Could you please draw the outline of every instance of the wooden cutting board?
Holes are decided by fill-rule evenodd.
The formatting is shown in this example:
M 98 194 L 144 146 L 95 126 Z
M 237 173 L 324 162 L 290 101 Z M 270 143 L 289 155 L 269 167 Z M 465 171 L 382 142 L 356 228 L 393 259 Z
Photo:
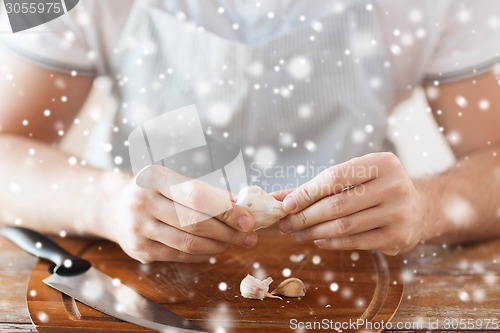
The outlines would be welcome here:
M 259 231 L 259 244 L 253 249 L 234 248 L 206 263 L 198 264 L 168 263 L 158 263 L 143 265 L 131 259 L 115 244 L 104 241 L 66 238 L 57 240 L 64 248 L 91 261 L 94 266 L 140 293 L 211 332 L 288 332 L 308 322 L 320 322 L 334 328 L 343 323 L 363 319 L 373 322 L 389 321 L 399 305 L 403 290 L 403 283 L 400 277 L 400 266 L 397 258 L 386 257 L 377 252 L 355 251 L 330 251 L 318 249 L 311 242 L 299 243 L 275 230 Z M 45 285 L 41 280 L 50 275 L 50 265 L 41 261 L 33 268 L 27 291 L 27 303 L 31 319 L 40 333 L 69 332 L 143 332 L 147 329 L 123 322 L 96 311 Z M 306 284 L 307 295 L 299 299 L 294 298 L 254 300 L 244 299 L 239 293 L 239 283 L 249 273 L 260 278 L 272 276 L 271 291 L 288 275 L 299 278 Z M 353 331 L 345 328 L 342 332 Z

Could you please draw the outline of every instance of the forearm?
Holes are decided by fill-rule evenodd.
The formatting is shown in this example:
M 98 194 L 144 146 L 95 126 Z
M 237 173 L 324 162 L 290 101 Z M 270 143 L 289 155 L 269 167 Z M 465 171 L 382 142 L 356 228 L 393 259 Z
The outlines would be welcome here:
M 423 226 L 427 229 L 424 233 L 426 241 L 434 243 L 440 242 L 448 243 L 469 242 L 491 238 L 500 236 L 500 220 L 497 212 L 500 207 L 500 156 L 496 156 L 500 151 L 499 145 L 480 151 L 464 159 L 459 160 L 457 164 L 445 173 L 423 180 L 416 180 L 415 184 L 423 195 L 427 214 Z
M 70 163 L 68 155 L 48 145 L 24 137 L 9 135 L 0 135 L 0 223 L 14 224 L 19 223 L 24 226 L 49 233 L 57 233 L 64 231 L 69 234 L 82 234 L 96 236 L 103 236 L 102 226 L 112 208 L 112 197 L 122 189 L 127 177 L 123 175 L 107 172 L 79 163 Z

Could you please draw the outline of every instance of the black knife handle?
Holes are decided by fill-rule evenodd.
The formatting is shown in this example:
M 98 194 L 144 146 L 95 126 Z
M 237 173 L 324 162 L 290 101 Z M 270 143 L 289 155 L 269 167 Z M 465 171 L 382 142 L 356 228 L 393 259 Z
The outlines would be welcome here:
M 25 251 L 35 256 L 51 262 L 56 265 L 52 272 L 62 276 L 69 276 L 82 273 L 88 270 L 91 266 L 90 262 L 84 259 L 72 255 L 62 248 L 57 244 L 47 237 L 37 232 L 26 228 L 20 227 L 7 226 L 0 230 L 0 235 L 1 235 Z

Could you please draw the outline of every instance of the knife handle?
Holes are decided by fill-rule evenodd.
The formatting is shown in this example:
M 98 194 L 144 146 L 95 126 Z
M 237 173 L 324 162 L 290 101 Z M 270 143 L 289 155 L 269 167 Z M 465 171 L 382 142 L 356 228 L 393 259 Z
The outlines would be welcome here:
M 62 276 L 69 276 L 82 273 L 88 270 L 91 266 L 90 262 L 84 259 L 72 255 L 62 248 L 57 244 L 47 237 L 37 232 L 26 228 L 20 227 L 7 226 L 0 230 L 0 235 L 1 235 L 25 251 L 35 256 L 51 262 L 56 265 L 52 272 Z

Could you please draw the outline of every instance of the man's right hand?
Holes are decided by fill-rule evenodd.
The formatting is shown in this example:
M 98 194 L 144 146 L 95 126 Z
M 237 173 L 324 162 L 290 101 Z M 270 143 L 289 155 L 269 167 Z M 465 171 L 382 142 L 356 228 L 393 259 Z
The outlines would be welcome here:
M 254 222 L 250 214 L 230 200 L 229 194 L 200 181 L 186 181 L 179 175 L 165 167 L 153 165 L 148 167 L 135 179 L 128 178 L 123 185 L 123 189 L 112 205 L 108 220 L 100 233 L 105 237 L 117 242 L 128 255 L 143 263 L 159 261 L 198 262 L 206 260 L 211 256 L 224 252 L 230 244 L 246 247 L 253 247 L 257 241 L 257 235 L 252 231 Z

